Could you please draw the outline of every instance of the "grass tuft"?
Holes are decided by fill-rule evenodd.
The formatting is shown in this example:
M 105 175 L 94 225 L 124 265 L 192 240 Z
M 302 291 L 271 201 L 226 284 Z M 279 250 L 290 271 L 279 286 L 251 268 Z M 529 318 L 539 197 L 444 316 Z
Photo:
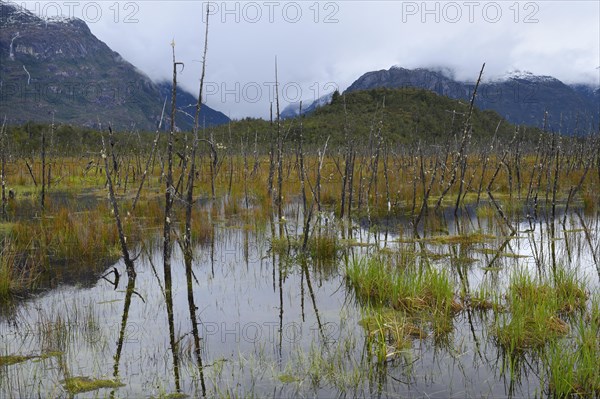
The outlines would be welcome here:
M 92 379 L 88 377 L 82 376 L 77 376 L 68 378 L 62 381 L 66 390 L 71 394 L 75 394 L 92 391 L 104 388 L 119 388 L 125 386 L 125 385 L 117 381 L 113 380 Z
M 576 275 L 558 267 L 553 278 L 535 278 L 527 271 L 514 272 L 511 277 L 506 298 L 510 314 L 503 315 L 497 319 L 495 333 L 499 343 L 505 348 L 514 351 L 519 351 L 542 348 L 545 344 L 569 333 L 569 324 L 561 318 L 585 307 L 587 296 L 584 283 L 577 280 Z

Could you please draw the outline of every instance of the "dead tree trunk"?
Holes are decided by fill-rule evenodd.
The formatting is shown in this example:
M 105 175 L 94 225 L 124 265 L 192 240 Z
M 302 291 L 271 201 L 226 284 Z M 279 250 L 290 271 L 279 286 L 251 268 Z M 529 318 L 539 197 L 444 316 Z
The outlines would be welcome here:
M 164 242 L 163 259 L 163 265 L 165 289 L 165 294 L 167 306 L 167 311 L 171 348 L 173 356 L 176 391 L 180 392 L 179 371 L 179 362 L 177 344 L 175 337 L 172 292 L 171 259 L 172 249 L 171 233 L 172 218 L 172 209 L 175 193 L 175 189 L 173 185 L 173 146 L 175 125 L 176 103 L 177 71 L 177 67 L 184 64 L 176 61 L 175 56 L 175 44 L 173 40 L 172 44 L 173 54 L 173 68 L 172 99 L 170 129 L 168 136 L 167 153 L 167 168 L 166 181 L 165 204 L 165 213 L 163 237 Z
M 208 39 L 208 23 L 209 9 L 207 5 L 207 18 L 205 34 L 205 39 L 199 92 L 196 107 L 193 130 L 194 136 L 191 152 L 191 158 L 187 185 L 185 235 L 184 240 L 185 256 L 191 260 L 192 255 L 191 236 L 191 229 L 193 202 L 193 195 L 195 174 L 196 162 L 196 153 L 198 145 L 198 140 L 199 118 L 202 104 L 203 88 L 206 66 L 206 59 Z M 188 263 L 186 260 L 186 272 L 188 272 Z M 189 262 L 190 272 L 191 275 L 191 262 Z
M 46 178 L 45 174 L 46 168 L 46 158 L 45 160 L 46 154 L 46 140 L 45 129 L 42 129 L 42 137 L 41 154 L 42 164 L 41 195 L 41 209 L 44 210 L 45 204 L 45 192 Z
M 272 198 L 273 192 L 273 182 L 275 166 L 274 158 L 275 154 L 274 155 L 275 149 L 275 144 L 273 130 L 273 105 L 271 102 L 270 109 L 270 140 L 269 163 L 268 187 L 269 196 Z
M 104 160 L 105 170 L 109 191 L 110 200 L 119 236 L 123 257 L 128 275 L 130 279 L 134 278 L 136 274 L 133 262 L 130 257 L 127 245 L 127 239 L 124 233 L 120 216 L 118 204 L 116 198 L 112 179 L 108 162 L 108 156 L 104 139 L 102 135 L 102 144 L 103 148 L 102 153 L 102 157 Z
M 1 167 L 0 176 L 1 180 L 2 192 L 2 216 L 3 220 L 7 220 L 6 205 L 7 201 L 6 196 L 6 140 L 5 130 L 6 122 L 6 116 L 0 129 L 0 147 Z
M 305 172 L 304 167 L 303 132 L 303 125 L 302 121 L 303 117 L 302 112 L 302 102 L 300 102 L 300 121 L 299 136 L 298 147 L 299 169 L 299 175 L 301 187 L 302 200 L 303 206 L 303 217 L 305 221 L 307 217 L 307 200 L 305 186 Z M 343 208 L 343 202 L 342 205 Z
M 346 198 L 346 194 L 349 177 L 349 169 L 351 161 L 350 161 L 352 145 L 349 137 L 346 102 L 344 95 L 343 99 L 344 103 L 344 139 L 346 146 L 346 150 L 344 164 L 344 173 L 342 177 L 341 198 L 340 214 L 340 218 L 343 219 L 344 217 Z
M 481 176 L 478 189 L 477 202 L 478 206 L 480 202 L 481 193 L 486 172 L 489 161 L 490 154 L 494 147 L 495 142 L 497 137 L 497 133 L 501 124 L 502 120 L 500 120 L 497 126 L 493 137 L 490 146 L 486 148 L 482 156 L 483 160 L 483 164 L 482 169 Z
M 283 199 L 282 190 L 283 172 L 282 168 L 283 160 L 283 138 L 281 132 L 281 126 L 280 113 L 279 100 L 278 77 L 277 62 L 277 58 L 275 61 L 275 87 L 276 93 L 275 97 L 276 101 L 276 107 L 277 139 L 277 164 L 278 182 L 276 202 L 278 210 L 278 217 L 281 218 L 282 214 Z
M 141 180 L 140 185 L 136 194 L 136 196 L 132 205 L 132 212 L 134 211 L 137 203 L 139 199 L 145 180 L 147 176 L 149 167 L 151 162 L 154 158 L 160 135 L 160 131 L 162 124 L 166 103 L 166 98 L 165 100 L 162 112 L 160 121 L 156 131 L 156 134 L 150 154 L 147 160 L 143 174 Z
M 467 165 L 467 155 L 466 151 L 472 131 L 471 120 L 473 110 L 478 88 L 480 84 L 485 66 L 485 62 L 482 66 L 480 73 L 473 92 L 466 120 L 464 125 L 460 151 L 459 154 L 459 164 L 461 168 L 461 172 L 459 182 L 459 188 L 454 213 L 457 214 L 462 196 L 462 192 L 465 181 L 464 182 Z

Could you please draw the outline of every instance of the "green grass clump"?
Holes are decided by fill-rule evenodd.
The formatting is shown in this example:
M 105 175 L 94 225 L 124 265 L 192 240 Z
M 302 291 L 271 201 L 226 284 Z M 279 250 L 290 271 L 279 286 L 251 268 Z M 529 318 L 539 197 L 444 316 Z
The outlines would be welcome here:
M 510 316 L 505 315 L 496 330 L 496 334 L 500 344 L 511 351 L 521 351 L 533 348 L 540 348 L 547 342 L 563 336 L 569 332 L 569 328 L 568 324 L 556 315 L 556 310 L 551 303 L 541 303 L 537 304 L 532 307 L 530 303 L 516 303 L 511 306 Z
M 16 364 L 24 362 L 32 359 L 36 359 L 43 360 L 52 357 L 59 356 L 63 354 L 62 352 L 54 351 L 50 351 L 39 355 L 12 355 L 0 356 L 0 366 L 7 366 Z
M 304 242 L 304 238 L 302 235 L 296 236 L 289 235 L 271 238 L 271 250 L 277 255 L 291 258 L 298 257 L 297 259 L 310 260 L 314 269 L 326 276 L 330 276 L 338 271 L 338 256 L 344 245 L 337 236 L 337 231 L 332 228 L 316 230 L 313 235 L 308 238 L 305 250 L 303 250 Z
M 455 300 L 455 293 L 454 284 L 445 271 L 439 271 L 433 268 L 419 270 L 409 267 L 400 270 L 376 257 L 353 262 L 348 267 L 346 273 L 348 284 L 353 289 L 358 300 L 376 308 L 386 308 L 401 312 L 409 316 L 414 324 L 421 326 L 429 326 L 436 336 L 448 334 L 453 330 L 453 315 L 463 307 Z
M 289 255 L 291 250 L 296 250 L 301 247 L 301 242 L 297 238 L 288 236 L 286 237 L 271 237 L 271 250 L 276 254 L 280 256 L 284 256 Z
M 544 359 L 548 376 L 548 387 L 553 396 L 562 398 L 577 395 L 581 397 L 591 397 L 600 394 L 600 355 L 600 341 L 598 337 L 600 330 L 599 320 L 591 318 L 587 315 L 579 318 L 574 329 L 574 336 L 550 344 Z M 595 299 L 592 304 L 591 314 L 598 311 L 600 302 Z
M 558 304 L 562 313 L 571 313 L 575 311 L 582 310 L 585 306 L 588 296 L 585 287 L 585 282 L 581 281 L 578 281 L 576 274 L 568 271 L 563 268 L 557 268 L 554 278 L 554 289 Z
M 415 309 L 419 310 L 425 308 L 429 308 L 436 311 L 447 311 L 450 307 L 454 305 L 454 289 L 453 284 L 445 272 L 432 269 L 427 269 L 425 272 L 416 274 L 410 271 L 403 273 L 397 282 L 400 290 L 395 307 L 403 308 L 409 311 Z
M 567 334 L 570 329 L 568 324 L 560 317 L 571 314 L 575 311 L 583 309 L 587 298 L 584 283 L 577 280 L 575 274 L 559 268 L 554 274 L 554 278 L 535 278 L 527 271 L 516 272 L 512 275 L 506 296 L 508 309 L 510 313 L 498 318 L 495 333 L 500 344 L 506 349 L 519 351 L 540 348 L 548 342 L 556 339 Z
M 377 258 L 373 257 L 368 259 L 362 259 L 353 261 L 346 269 L 346 275 L 349 285 L 353 288 L 357 298 L 364 301 L 368 301 L 375 305 L 384 306 L 391 306 L 391 300 L 395 297 L 396 285 L 393 277 L 394 273 L 390 265 L 383 262 Z
M 125 385 L 117 381 L 113 380 L 92 379 L 88 377 L 82 376 L 66 378 L 63 382 L 65 389 L 71 394 L 75 394 L 92 391 L 104 388 L 119 388 L 125 386 Z
M 24 362 L 36 357 L 34 356 L 10 355 L 9 355 L 5 356 L 0 356 L 0 367 L 5 366 L 12 365 Z
M 422 239 L 422 241 L 432 244 L 443 245 L 452 245 L 461 244 L 465 245 L 478 244 L 482 244 L 495 239 L 496 237 L 491 235 L 485 234 L 478 232 L 473 232 L 468 234 L 460 235 L 438 235 Z
M 374 305 L 385 306 L 410 312 L 416 312 L 425 310 L 446 312 L 454 310 L 459 306 L 454 299 L 454 285 L 445 271 L 441 271 L 431 268 L 427 268 L 423 271 L 418 271 L 411 268 L 400 270 L 376 257 L 355 261 L 347 268 L 346 273 L 348 281 L 355 291 L 358 299 L 367 301 Z

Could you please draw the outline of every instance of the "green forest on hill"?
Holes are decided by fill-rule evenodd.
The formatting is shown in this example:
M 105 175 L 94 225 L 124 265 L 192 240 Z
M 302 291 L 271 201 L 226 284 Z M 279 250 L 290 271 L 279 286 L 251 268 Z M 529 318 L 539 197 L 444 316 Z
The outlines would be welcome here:
M 392 145 L 417 143 L 438 144 L 442 145 L 462 133 L 469 104 L 463 101 L 450 99 L 425 90 L 406 88 L 402 89 L 378 89 L 354 92 L 342 95 L 336 94 L 331 103 L 318 109 L 312 114 L 279 121 L 280 131 L 286 142 L 296 141 L 301 129 L 306 146 L 321 146 L 328 138 L 331 145 L 342 145 L 348 139 L 359 145 L 367 145 L 375 135 L 380 135 L 387 144 Z M 267 145 L 273 141 L 277 133 L 276 109 L 272 121 L 250 118 L 234 121 L 230 124 L 207 128 L 200 133 L 225 147 L 239 147 L 243 141 L 245 146 L 256 146 L 261 152 L 268 151 Z M 100 140 L 100 132 L 87 128 L 58 123 L 54 128 L 52 144 L 71 155 L 83 154 L 88 151 L 98 151 Z M 499 139 L 510 140 L 517 127 L 507 122 L 494 111 L 481 111 L 475 107 L 472 117 L 472 138 L 475 143 L 487 143 L 496 133 Z M 25 153 L 38 150 L 41 129 L 50 129 L 50 124 L 28 123 L 23 125 L 9 127 L 9 133 L 15 151 Z M 151 145 L 154 132 L 134 131 L 116 132 L 120 144 L 141 150 Z M 521 128 L 520 133 L 522 141 L 533 142 L 539 138 L 539 130 L 534 128 Z M 106 128 L 110 121 L 104 121 Z

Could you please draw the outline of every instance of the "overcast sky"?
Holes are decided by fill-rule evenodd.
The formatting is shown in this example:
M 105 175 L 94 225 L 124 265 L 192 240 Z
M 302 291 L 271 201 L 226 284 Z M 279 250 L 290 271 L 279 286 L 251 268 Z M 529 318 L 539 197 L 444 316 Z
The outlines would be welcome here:
M 267 117 L 273 90 L 275 56 L 278 60 L 282 108 L 290 102 L 302 100 L 308 103 L 337 87 L 342 91 L 365 72 L 389 68 L 394 65 L 410 68 L 423 67 L 447 67 L 454 70 L 456 79 L 474 81 L 482 63 L 486 62 L 485 79 L 491 79 L 511 70 L 527 70 L 539 75 L 552 75 L 567 83 L 600 83 L 600 1 L 467 1 L 445 2 L 399 1 L 266 1 L 250 2 L 211 2 L 208 45 L 206 103 L 233 118 L 250 116 Z M 154 80 L 171 80 L 171 41 L 175 39 L 177 60 L 185 63 L 185 68 L 179 76 L 180 85 L 197 94 L 204 38 L 206 1 L 80 1 L 67 0 L 51 2 L 16 2 L 43 16 L 55 16 L 58 9 L 65 15 L 84 19 L 95 35 Z

